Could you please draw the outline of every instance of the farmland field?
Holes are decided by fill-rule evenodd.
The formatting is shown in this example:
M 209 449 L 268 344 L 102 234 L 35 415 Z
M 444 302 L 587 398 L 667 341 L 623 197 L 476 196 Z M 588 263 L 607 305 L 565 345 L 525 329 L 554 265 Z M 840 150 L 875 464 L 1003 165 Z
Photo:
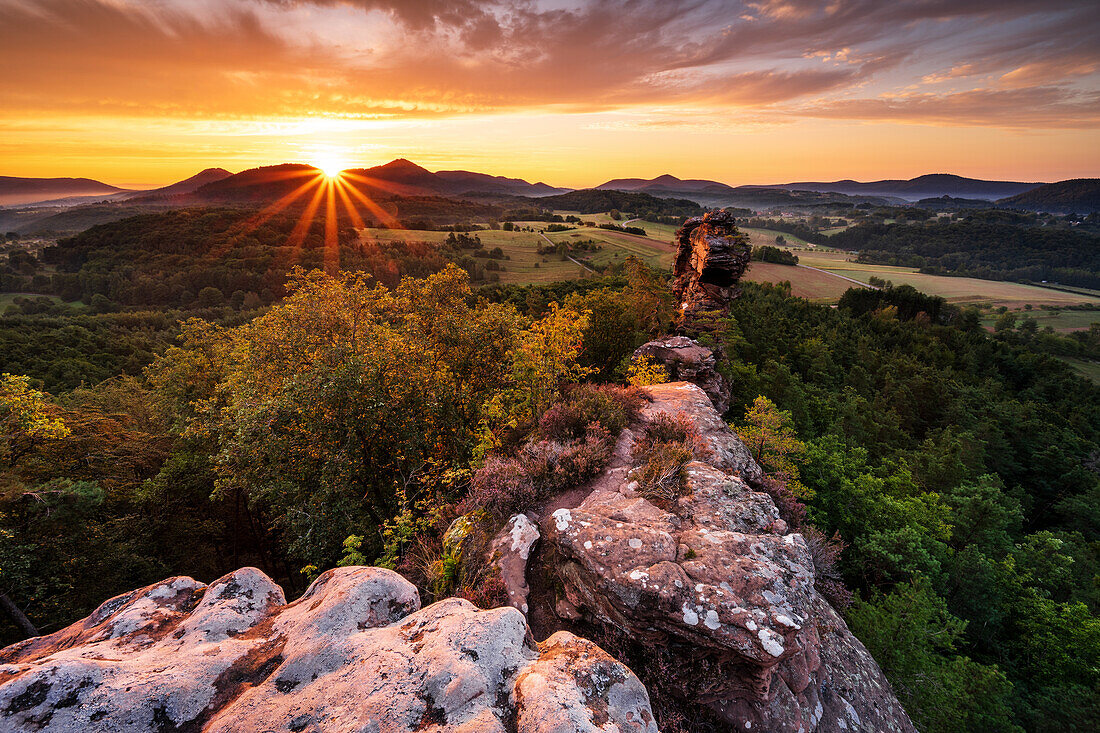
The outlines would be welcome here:
M 792 234 L 768 229 L 762 229 L 746 227 L 737 227 L 744 233 L 748 235 L 750 242 L 754 246 L 764 246 L 762 245 L 808 248 L 815 248 L 815 246 Z M 783 236 L 786 244 L 776 245 L 776 236 Z
M 1100 384 L 1100 363 L 1083 359 L 1071 357 L 1058 357 L 1063 361 L 1067 363 L 1079 374 L 1096 384 Z
M 791 283 L 792 295 L 813 301 L 826 302 L 835 302 L 846 291 L 854 285 L 830 274 L 802 267 L 760 262 L 753 262 L 744 277 L 745 281 L 776 283 L 787 281 Z
M 501 283 L 541 283 L 581 278 L 587 274 L 584 268 L 568 260 L 562 261 L 558 255 L 539 255 L 537 251 L 541 240 L 539 234 L 534 232 L 511 232 L 500 230 L 487 230 L 475 232 L 486 248 L 500 247 L 508 258 L 499 262 L 505 270 L 500 272 Z M 360 231 L 360 239 L 365 242 L 378 241 L 417 241 L 444 242 L 449 232 L 414 230 L 380 229 L 368 228 Z
M 1050 327 L 1057 331 L 1065 332 L 1088 329 L 1092 323 L 1100 323 L 1100 303 L 1097 310 L 1042 310 L 1038 309 L 1017 312 L 1018 319 L 1029 318 L 1036 320 L 1040 328 Z M 984 326 L 992 328 L 999 316 L 995 313 L 983 317 L 982 322 Z

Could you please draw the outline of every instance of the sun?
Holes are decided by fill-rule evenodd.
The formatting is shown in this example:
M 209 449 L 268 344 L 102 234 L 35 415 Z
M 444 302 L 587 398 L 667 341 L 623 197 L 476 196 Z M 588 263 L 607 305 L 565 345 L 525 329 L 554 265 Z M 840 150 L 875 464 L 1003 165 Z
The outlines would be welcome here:
M 336 178 L 340 176 L 342 172 L 347 166 L 344 160 L 329 156 L 316 161 L 314 165 L 328 178 Z

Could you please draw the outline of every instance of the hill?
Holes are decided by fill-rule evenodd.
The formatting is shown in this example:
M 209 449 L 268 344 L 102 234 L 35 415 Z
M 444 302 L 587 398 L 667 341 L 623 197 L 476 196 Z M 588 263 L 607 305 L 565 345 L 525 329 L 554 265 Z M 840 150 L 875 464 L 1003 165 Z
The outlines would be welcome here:
M 134 193 L 131 197 L 138 198 L 168 196 L 192 193 L 203 185 L 225 179 L 233 175 L 230 171 L 220 168 L 207 168 L 193 176 L 161 188 Z
M 1087 288 L 1100 288 L 1100 236 L 1066 228 L 1023 226 L 987 220 L 979 216 L 971 220 L 956 222 L 940 222 L 929 225 L 863 223 L 833 235 L 829 243 L 841 249 L 859 250 L 859 262 L 896 266 L 917 267 L 929 274 L 950 274 L 987 279 L 1032 282 L 1047 281 Z
M 543 183 L 531 184 L 524 180 L 460 170 L 432 172 L 402 157 L 380 166 L 344 170 L 342 176 L 343 184 L 373 198 L 382 199 L 405 196 L 458 196 L 470 193 L 484 193 L 509 196 L 543 196 L 569 190 L 553 188 Z M 291 192 L 322 173 L 314 166 L 299 164 L 283 164 L 252 169 L 214 181 L 195 189 L 195 203 L 256 202 L 273 201 Z
M 1086 214 L 1100 211 L 1100 179 L 1072 179 L 1055 183 L 1046 184 L 1020 194 L 999 200 L 998 205 L 1029 210 L 1056 213 L 1077 213 Z
M 892 196 L 909 201 L 946 196 L 964 198 L 993 200 L 1016 195 L 1043 185 L 1039 183 L 982 180 L 963 177 L 951 174 L 927 174 L 906 180 L 891 179 L 868 182 L 858 182 L 850 179 L 832 182 L 801 182 L 770 185 L 765 187 L 793 190 L 840 193 L 850 195 Z
M 543 197 L 537 200 L 540 206 L 566 211 L 575 211 L 586 214 L 604 212 L 616 209 L 638 215 L 649 214 L 673 216 L 694 216 L 702 213 L 702 209 L 695 201 L 682 198 L 662 198 L 643 192 L 627 192 L 615 190 L 585 189 L 562 194 Z
M 691 192 L 701 192 L 720 193 L 734 191 L 731 186 L 715 181 L 700 179 L 680 179 L 674 176 L 666 174 L 652 179 L 627 178 L 609 180 L 595 188 L 603 190 L 638 191 L 653 193 L 658 191 L 663 193 L 674 192 L 686 193 Z
M 127 190 L 87 178 L 33 178 L 0 176 L 0 206 L 11 206 L 27 204 L 74 196 L 110 196 Z

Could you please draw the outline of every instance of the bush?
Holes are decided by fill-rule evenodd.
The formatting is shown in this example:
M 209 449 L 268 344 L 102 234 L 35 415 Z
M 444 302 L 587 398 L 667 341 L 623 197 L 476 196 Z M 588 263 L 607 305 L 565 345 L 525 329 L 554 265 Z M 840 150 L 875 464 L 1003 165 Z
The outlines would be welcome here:
M 641 463 L 632 476 L 639 482 L 638 492 L 648 499 L 660 502 L 671 502 L 686 492 L 686 464 L 694 459 L 703 459 L 711 454 L 692 421 L 683 414 L 675 416 L 662 413 L 653 418 L 636 438 L 632 447 L 632 457 Z
M 532 507 L 557 493 L 573 487 L 595 476 L 610 457 L 613 445 L 609 431 L 594 421 L 585 430 L 583 438 L 566 443 L 548 440 L 530 441 L 520 448 L 515 457 L 491 457 L 473 476 L 472 489 L 459 508 L 461 514 L 483 509 L 500 522 Z
M 468 600 L 481 609 L 491 609 L 507 605 L 508 601 L 507 589 L 499 570 L 496 566 L 491 566 L 491 570 L 484 572 L 477 578 L 469 581 L 456 591 L 455 596 Z
M 754 486 L 767 494 L 773 499 L 781 517 L 792 531 L 800 529 L 806 521 L 806 507 L 790 489 L 786 481 L 774 476 L 766 476 Z
M 691 450 L 685 443 L 677 442 L 669 443 L 661 442 L 653 445 L 648 452 L 646 460 L 633 474 L 639 485 L 638 492 L 651 501 L 671 502 L 685 493 L 686 483 L 685 465 L 694 458 Z
M 830 538 L 812 525 L 807 525 L 802 528 L 801 532 L 810 550 L 815 572 L 814 586 L 835 610 L 842 611 L 852 604 L 853 595 L 844 582 L 839 567 L 842 552 L 847 545 L 837 532 Z
M 626 426 L 636 418 L 645 400 L 644 394 L 636 388 L 610 385 L 586 385 L 577 385 L 568 393 L 565 400 L 547 411 L 539 421 L 538 434 L 547 440 L 564 441 L 578 439 L 586 435 L 590 425 L 597 424 L 607 431 L 611 438 L 617 437 Z
M 661 412 L 650 420 L 635 439 L 632 449 L 632 456 L 637 460 L 645 460 L 650 452 L 660 443 L 682 443 L 696 459 L 704 460 L 712 454 L 691 419 L 682 413 L 674 416 Z
M 483 509 L 495 517 L 507 518 L 520 511 L 533 505 L 536 499 L 535 487 L 523 462 L 515 458 L 490 457 L 483 466 L 474 473 L 471 491 L 459 506 L 459 513 L 463 514 L 479 509 Z

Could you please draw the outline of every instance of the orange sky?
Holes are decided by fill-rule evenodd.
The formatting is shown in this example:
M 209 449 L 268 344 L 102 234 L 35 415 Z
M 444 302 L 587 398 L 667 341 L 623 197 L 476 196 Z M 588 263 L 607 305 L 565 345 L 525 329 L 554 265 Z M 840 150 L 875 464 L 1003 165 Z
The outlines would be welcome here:
M 141 187 L 169 183 L 213 165 L 235 170 L 277 162 L 334 159 L 358 167 L 405 156 L 431 169 L 461 168 L 579 187 L 616 177 L 670 174 L 742 184 L 847 178 L 870 179 L 946 171 L 981 178 L 1044 180 L 1100 176 L 1100 3 L 1063 0 L 897 0 L 764 0 L 757 2 L 679 0 L 0 0 L 0 175 L 93 177 L 117 185 Z

